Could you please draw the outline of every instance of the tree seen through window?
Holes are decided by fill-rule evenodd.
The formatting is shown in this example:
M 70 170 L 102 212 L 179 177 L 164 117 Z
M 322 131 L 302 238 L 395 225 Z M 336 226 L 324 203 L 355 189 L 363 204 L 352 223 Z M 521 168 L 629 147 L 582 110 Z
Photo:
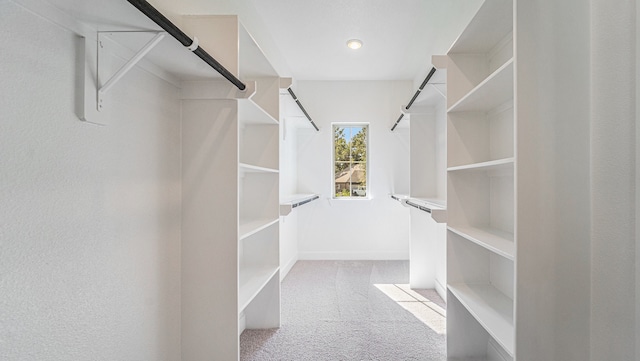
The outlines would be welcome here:
M 336 198 L 345 197 L 365 197 L 367 194 L 367 175 L 368 125 L 334 125 L 334 185 Z

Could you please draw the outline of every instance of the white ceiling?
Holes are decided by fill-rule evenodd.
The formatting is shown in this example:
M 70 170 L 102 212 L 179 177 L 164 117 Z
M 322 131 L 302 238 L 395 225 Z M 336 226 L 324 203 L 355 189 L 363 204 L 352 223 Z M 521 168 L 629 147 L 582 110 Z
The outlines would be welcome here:
M 330 1 L 308 0 L 250 0 L 285 58 L 294 76 L 301 80 L 343 80 L 414 79 L 431 68 L 431 54 L 444 53 L 455 39 L 478 6 L 479 1 L 467 0 L 348 0 Z M 349 49 L 345 43 L 352 38 L 362 39 L 364 46 L 358 50 Z
M 408 80 L 421 81 L 431 67 L 431 55 L 445 53 L 478 8 L 482 0 L 179 0 L 150 0 L 155 4 L 179 14 L 236 14 L 256 39 L 282 76 L 291 76 L 298 80 Z M 360 38 L 365 45 L 359 50 L 355 51 L 346 47 L 346 41 L 352 38 Z

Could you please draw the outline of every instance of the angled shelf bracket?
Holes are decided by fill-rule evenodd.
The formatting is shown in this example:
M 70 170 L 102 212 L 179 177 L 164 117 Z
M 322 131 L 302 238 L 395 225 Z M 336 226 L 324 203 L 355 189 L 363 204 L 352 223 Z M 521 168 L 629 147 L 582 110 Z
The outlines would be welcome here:
M 98 90 L 97 95 L 97 110 L 102 111 L 104 107 L 104 98 L 108 91 L 120 80 L 159 43 L 165 38 L 167 32 L 152 32 L 157 34 L 146 44 L 102 85 Z M 100 74 L 101 54 L 100 49 L 102 49 L 102 37 L 105 34 L 101 32 L 102 33 L 98 33 L 98 60 L 97 64 L 98 74 Z

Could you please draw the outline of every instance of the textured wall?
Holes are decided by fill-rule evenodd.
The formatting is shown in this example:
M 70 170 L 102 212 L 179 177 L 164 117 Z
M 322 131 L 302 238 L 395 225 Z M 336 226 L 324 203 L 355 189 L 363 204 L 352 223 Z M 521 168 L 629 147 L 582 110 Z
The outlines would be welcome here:
M 635 129 L 636 125 L 635 111 L 635 61 L 635 11 L 636 1 L 631 0 L 617 1 L 614 7 L 608 0 L 591 0 L 591 52 L 592 79 L 591 134 L 592 233 L 591 238 L 592 265 L 591 272 L 591 360 L 636 360 L 635 337 L 640 320 L 634 320 L 636 298 L 635 287 L 635 261 L 636 233 L 635 226 L 635 194 L 636 190 L 635 175 Z
M 0 350 L 1 360 L 178 360 L 180 356 L 180 287 L 179 274 L 180 234 L 180 108 L 175 89 L 141 71 L 135 70 L 113 88 L 112 115 L 106 128 L 80 122 L 74 114 L 75 36 L 7 1 L 0 1 Z

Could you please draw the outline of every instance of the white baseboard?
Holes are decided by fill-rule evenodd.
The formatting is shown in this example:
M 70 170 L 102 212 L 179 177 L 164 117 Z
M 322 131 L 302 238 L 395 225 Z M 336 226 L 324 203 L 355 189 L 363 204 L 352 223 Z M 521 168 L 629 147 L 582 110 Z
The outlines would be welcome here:
M 513 361 L 513 358 L 507 354 L 505 350 L 500 346 L 497 343 L 494 339 L 490 338 L 488 342 L 487 353 L 487 359 L 491 361 Z
M 244 312 L 245 311 L 241 312 L 239 316 L 239 320 L 238 324 L 239 326 L 238 331 L 238 335 L 239 337 L 246 328 L 246 317 Z
M 447 297 L 446 287 L 440 283 L 438 279 L 436 279 L 435 285 L 435 289 L 436 291 L 445 302 L 447 301 Z
M 409 260 L 409 252 L 299 252 L 298 257 L 299 260 Z
M 291 258 L 284 267 L 281 267 L 280 272 L 280 281 L 284 280 L 284 279 L 298 260 L 296 257 Z

